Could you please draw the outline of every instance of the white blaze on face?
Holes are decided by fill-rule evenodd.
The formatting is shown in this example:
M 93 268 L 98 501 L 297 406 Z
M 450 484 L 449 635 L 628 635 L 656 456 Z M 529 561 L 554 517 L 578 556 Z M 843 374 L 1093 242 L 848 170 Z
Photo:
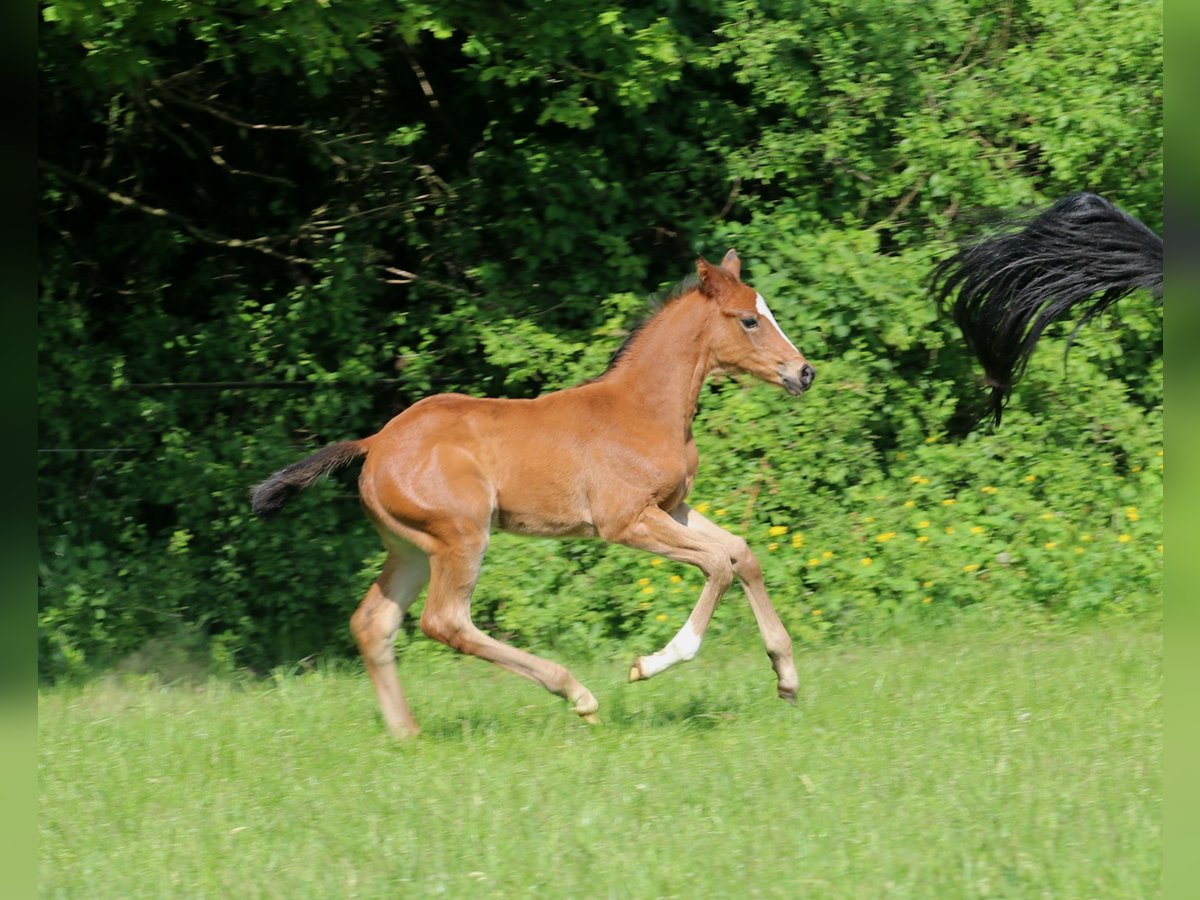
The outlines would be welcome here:
M 776 329 L 780 335 L 795 352 L 799 355 L 799 351 L 782 330 L 761 294 L 756 294 L 756 309 L 759 315 L 766 318 Z

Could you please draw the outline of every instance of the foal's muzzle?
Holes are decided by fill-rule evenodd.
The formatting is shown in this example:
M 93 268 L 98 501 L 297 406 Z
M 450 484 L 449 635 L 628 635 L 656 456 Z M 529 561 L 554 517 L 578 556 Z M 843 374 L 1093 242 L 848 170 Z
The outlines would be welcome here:
M 815 369 L 806 362 L 798 370 L 790 371 L 786 369 L 781 370 L 782 387 L 791 395 L 798 396 L 806 392 L 815 379 Z

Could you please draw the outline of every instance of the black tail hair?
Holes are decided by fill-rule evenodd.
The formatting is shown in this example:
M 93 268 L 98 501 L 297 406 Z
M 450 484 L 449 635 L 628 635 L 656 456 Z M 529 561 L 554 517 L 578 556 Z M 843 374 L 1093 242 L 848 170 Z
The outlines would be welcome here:
M 281 470 L 251 490 L 251 507 L 254 514 L 265 520 L 271 519 L 298 493 L 329 473 L 345 466 L 365 455 L 366 449 L 360 441 L 346 441 L 328 445 L 315 453 Z
M 951 313 L 971 351 L 982 362 L 991 392 L 986 411 L 997 426 L 1012 389 L 1022 376 L 1038 340 L 1048 326 L 1082 303 L 1083 314 L 1071 334 L 1067 350 L 1078 329 L 1122 298 L 1141 288 L 1150 288 L 1161 298 L 1163 275 L 1163 240 L 1144 224 L 1100 196 L 1084 192 L 1065 197 L 1031 219 L 1008 223 L 1007 230 L 966 245 L 935 267 L 932 279 L 933 294 L 942 309 L 954 298 Z

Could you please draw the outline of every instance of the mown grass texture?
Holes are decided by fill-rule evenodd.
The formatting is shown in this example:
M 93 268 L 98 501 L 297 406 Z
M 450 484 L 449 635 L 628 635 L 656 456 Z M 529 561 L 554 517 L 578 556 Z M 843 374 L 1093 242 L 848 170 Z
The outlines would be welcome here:
M 39 694 L 40 885 L 43 896 L 132 897 L 199 896 L 289 897 L 510 896 L 586 897 L 1151 896 L 1160 892 L 1162 782 L 1161 636 L 1151 628 L 1127 623 L 1081 630 L 1028 632 L 961 625 L 910 640 L 830 647 L 798 655 L 802 686 L 796 709 L 776 699 L 769 663 L 750 643 L 711 640 L 696 661 L 643 684 L 622 685 L 628 659 L 572 666 L 601 700 L 602 725 L 587 728 L 559 700 L 482 662 L 434 653 L 405 655 L 400 667 L 423 735 L 400 745 L 385 737 L 368 681 L 359 671 L 327 669 L 257 681 L 165 686 L 147 677 L 48 689 Z

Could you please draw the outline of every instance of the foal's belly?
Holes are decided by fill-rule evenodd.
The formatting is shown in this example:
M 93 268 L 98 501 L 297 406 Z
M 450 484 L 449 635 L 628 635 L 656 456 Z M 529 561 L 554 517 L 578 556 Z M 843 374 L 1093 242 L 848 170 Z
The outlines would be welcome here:
M 509 465 L 492 472 L 493 497 L 492 526 L 514 534 L 551 537 L 595 537 L 594 518 L 584 480 L 576 473 L 564 471 L 559 465 Z
M 514 511 L 501 508 L 494 513 L 492 522 L 493 526 L 507 532 L 520 535 L 550 537 L 597 537 L 597 531 L 592 521 L 570 516 L 556 516 L 543 511 Z

